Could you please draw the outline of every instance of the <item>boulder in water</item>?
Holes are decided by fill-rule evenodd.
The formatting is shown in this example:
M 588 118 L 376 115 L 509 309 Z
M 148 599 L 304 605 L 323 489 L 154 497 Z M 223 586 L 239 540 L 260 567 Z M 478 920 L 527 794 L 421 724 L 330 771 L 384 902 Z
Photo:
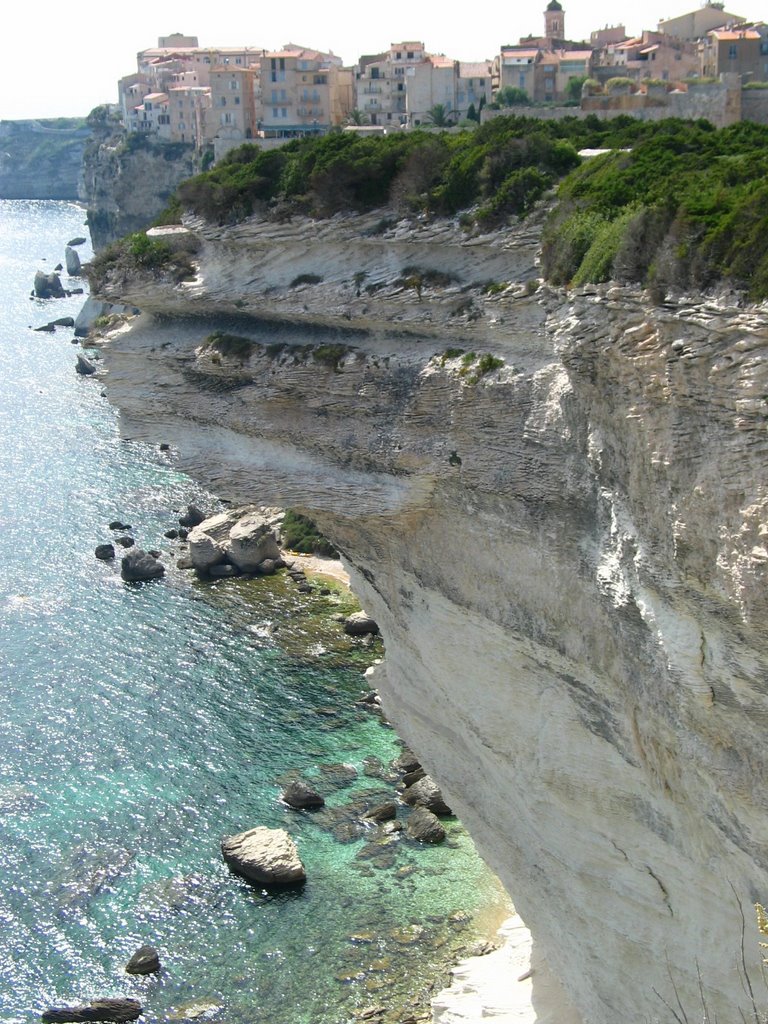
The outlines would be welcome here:
M 135 975 L 145 975 L 159 972 L 161 968 L 158 950 L 154 947 L 149 945 L 145 945 L 136 950 L 126 965 L 125 969 L 127 973 Z
M 379 630 L 378 626 L 374 620 L 363 611 L 351 614 L 346 620 L 344 626 L 344 630 L 347 635 L 354 636 L 361 636 L 378 634 Z
M 81 354 L 77 355 L 76 372 L 80 375 L 87 376 L 95 374 L 97 371 L 97 367 L 89 360 Z
M 436 844 L 442 842 L 446 837 L 445 829 L 435 814 L 431 811 L 424 807 L 416 807 L 408 819 L 406 830 L 409 837 L 417 841 Z
M 58 274 L 54 272 L 47 274 L 41 271 L 37 271 L 34 280 L 34 293 L 37 298 L 54 298 L 65 297 L 66 293 L 62 285 Z
M 293 841 L 286 831 L 259 826 L 242 833 L 225 838 L 220 845 L 224 859 L 231 869 L 249 880 L 266 886 L 281 887 L 290 886 L 305 881 L 306 873 Z
M 65 250 L 65 262 L 68 275 L 73 276 L 80 276 L 82 271 L 80 259 L 78 253 L 72 248 L 67 246 Z
M 385 802 L 367 811 L 363 816 L 364 821 L 378 824 L 395 819 L 397 812 L 396 804 L 392 801 L 385 801 Z
M 191 503 L 184 514 L 179 517 L 179 522 L 182 527 L 192 528 L 197 526 L 205 521 L 205 516 L 199 508 Z
M 305 809 L 318 808 L 324 806 L 324 799 L 310 784 L 303 780 L 296 780 L 286 786 L 281 795 L 282 802 L 295 809 Z
M 273 517 L 264 514 L 257 508 L 242 516 L 229 529 L 228 558 L 244 572 L 256 572 L 265 560 L 277 560 L 280 556 L 280 548 L 273 528 L 274 524 Z
M 402 797 L 403 801 L 411 806 L 418 807 L 424 807 L 438 815 L 451 815 L 452 811 L 444 801 L 441 790 L 430 776 L 426 775 L 404 790 Z
M 111 560 L 115 558 L 115 549 L 113 544 L 108 543 L 98 545 L 95 549 L 95 557 L 100 560 Z
M 143 1008 L 139 1002 L 133 999 L 97 999 L 88 1004 L 70 1007 L 53 1007 L 41 1013 L 43 1024 L 64 1024 L 97 1021 L 115 1022 L 119 1024 L 135 1020 L 142 1014 Z
M 163 576 L 166 568 L 148 552 L 138 548 L 132 548 L 121 560 L 121 576 L 125 582 L 142 582 L 152 580 Z
M 77 236 L 69 241 L 67 244 L 68 247 L 73 247 L 85 244 L 87 240 L 84 236 Z

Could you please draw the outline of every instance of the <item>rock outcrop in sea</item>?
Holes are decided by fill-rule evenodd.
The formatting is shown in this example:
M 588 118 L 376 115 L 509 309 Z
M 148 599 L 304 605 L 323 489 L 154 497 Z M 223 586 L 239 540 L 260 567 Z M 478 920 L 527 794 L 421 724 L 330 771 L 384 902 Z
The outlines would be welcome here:
M 293 840 L 285 830 L 260 826 L 223 839 L 221 846 L 223 858 L 232 870 L 251 881 L 270 887 L 294 886 L 306 880 L 306 873 Z
M 378 214 L 318 222 L 253 220 L 226 229 L 190 222 L 199 239 L 194 278 L 177 285 L 144 278 L 96 281 L 104 298 L 139 305 L 144 314 L 105 348 L 109 385 L 126 436 L 173 444 L 182 467 L 234 502 L 265 500 L 304 511 L 342 553 L 356 592 L 384 636 L 388 656 L 373 678 L 387 713 L 506 885 L 543 956 L 589 1024 L 635 1023 L 702 1013 L 702 991 L 711 1020 L 753 1019 L 747 976 L 764 1011 L 760 948 L 751 904 L 768 898 L 768 784 L 765 756 L 768 560 L 768 312 L 728 296 L 674 295 L 658 306 L 632 287 L 601 285 L 564 292 L 536 281 L 540 223 L 533 215 L 512 231 L 468 234 L 456 222 L 388 223 Z

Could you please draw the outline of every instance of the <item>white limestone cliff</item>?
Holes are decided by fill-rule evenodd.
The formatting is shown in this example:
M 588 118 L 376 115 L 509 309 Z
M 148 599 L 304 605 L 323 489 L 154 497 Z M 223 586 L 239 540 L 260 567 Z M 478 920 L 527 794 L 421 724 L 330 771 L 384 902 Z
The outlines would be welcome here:
M 342 552 L 356 590 L 384 634 L 388 659 L 376 676 L 389 717 L 422 759 L 510 892 L 545 959 L 588 1024 L 755 1019 L 749 984 L 759 1011 L 768 1008 L 751 903 L 768 899 L 768 832 L 765 747 L 768 702 L 766 615 L 768 556 L 768 311 L 695 298 L 651 308 L 642 293 L 605 285 L 570 294 L 534 285 L 537 224 L 503 235 L 470 238 L 453 224 L 377 228 L 374 218 L 338 218 L 331 222 L 249 223 L 227 230 L 191 225 L 202 241 L 194 281 L 177 286 L 115 276 L 100 283 L 105 297 L 136 303 L 146 312 L 107 346 L 108 388 L 128 436 L 175 444 L 183 467 L 232 500 L 291 506 L 311 515 Z M 235 341 L 205 342 L 214 331 L 235 336 Z M 481 286 L 490 280 L 513 283 L 503 290 Z

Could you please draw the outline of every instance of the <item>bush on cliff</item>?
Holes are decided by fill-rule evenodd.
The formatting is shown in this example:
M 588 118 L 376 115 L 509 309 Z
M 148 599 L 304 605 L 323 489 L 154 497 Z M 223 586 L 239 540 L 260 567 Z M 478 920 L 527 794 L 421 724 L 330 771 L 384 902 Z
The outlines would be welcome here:
M 285 514 L 281 527 L 282 545 L 287 549 L 301 553 L 316 554 L 327 557 L 338 558 L 338 553 L 331 543 L 319 532 L 314 522 L 307 517 L 288 509 Z
M 661 291 L 670 287 L 705 289 L 724 279 L 759 301 L 768 295 L 768 127 L 744 122 L 717 131 L 707 122 L 688 123 L 670 120 L 661 122 L 633 144 L 631 152 L 615 152 L 587 162 L 569 175 L 560 187 L 558 207 L 552 212 L 544 233 L 542 258 L 545 276 L 555 283 L 579 284 L 614 279 L 652 284 Z
M 194 276 L 194 269 L 188 253 L 175 251 L 165 242 L 149 238 L 144 232 L 137 232 L 113 244 L 96 256 L 87 268 L 88 277 L 92 290 L 97 293 L 103 289 L 108 279 L 116 281 L 151 272 L 156 276 L 171 280 L 176 283 Z

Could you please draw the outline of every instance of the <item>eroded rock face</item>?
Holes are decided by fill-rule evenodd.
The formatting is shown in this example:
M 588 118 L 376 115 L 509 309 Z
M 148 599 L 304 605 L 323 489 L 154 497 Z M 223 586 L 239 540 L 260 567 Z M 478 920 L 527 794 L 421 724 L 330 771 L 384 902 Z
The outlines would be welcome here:
M 357 593 L 382 630 L 388 657 L 373 679 L 387 712 L 505 883 L 544 956 L 589 1024 L 663 1020 L 678 996 L 690 1020 L 701 1013 L 698 968 L 711 1017 L 730 1021 L 752 1013 L 741 979 L 742 910 L 746 966 L 758 991 L 760 957 L 750 904 L 768 896 L 768 791 L 765 760 L 768 536 L 768 463 L 765 458 L 768 382 L 768 312 L 692 298 L 653 309 L 636 291 L 602 286 L 570 294 L 522 285 L 535 275 L 533 225 L 520 238 L 465 239 L 458 228 L 395 229 L 383 238 L 356 237 L 345 220 L 318 228 L 316 245 L 303 225 L 241 225 L 229 235 L 206 228 L 195 284 L 165 291 L 148 286 L 145 316 L 106 350 L 111 398 L 121 406 L 123 429 L 131 437 L 172 442 L 183 467 L 236 501 L 272 501 L 306 511 L 342 553 Z M 416 293 L 395 283 L 397 268 L 431 260 L 457 277 L 455 284 Z M 217 353 L 203 342 L 216 329 L 247 336 L 253 344 Z M 316 270 L 324 251 L 323 284 L 291 289 L 287 273 Z M 478 282 L 507 274 L 520 283 L 488 295 Z M 353 276 L 360 267 L 381 287 L 357 297 Z M 271 321 L 225 319 L 237 302 Z M 280 230 L 285 235 L 272 271 L 267 260 Z

